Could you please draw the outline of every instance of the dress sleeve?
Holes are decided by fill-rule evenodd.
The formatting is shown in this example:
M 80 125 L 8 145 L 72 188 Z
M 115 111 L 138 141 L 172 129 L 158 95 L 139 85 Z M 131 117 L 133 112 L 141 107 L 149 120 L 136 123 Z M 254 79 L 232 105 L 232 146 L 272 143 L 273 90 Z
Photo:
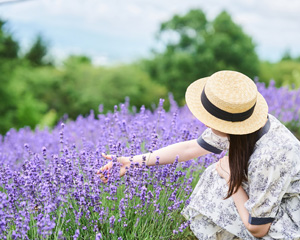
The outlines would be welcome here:
M 277 153 L 270 156 L 261 157 L 258 161 L 251 161 L 249 167 L 248 172 L 249 194 L 249 200 L 245 203 L 245 207 L 249 213 L 249 218 L 248 222 L 253 225 L 260 225 L 270 223 L 274 221 L 276 215 L 280 205 L 283 197 L 287 190 L 291 182 L 292 177 L 291 174 L 291 170 L 292 166 L 291 161 L 288 161 L 289 157 L 289 153 Z
M 212 128 L 207 128 L 197 140 L 198 144 L 203 148 L 213 153 L 219 154 L 224 150 L 228 150 L 229 148 L 229 142 L 227 137 L 221 137 L 215 134 L 211 129 Z

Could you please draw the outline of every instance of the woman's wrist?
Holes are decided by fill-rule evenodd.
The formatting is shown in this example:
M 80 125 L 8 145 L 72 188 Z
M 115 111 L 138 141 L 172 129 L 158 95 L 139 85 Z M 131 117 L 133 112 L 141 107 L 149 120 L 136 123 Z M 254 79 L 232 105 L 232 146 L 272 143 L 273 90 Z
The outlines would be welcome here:
M 118 162 L 122 165 L 130 164 L 129 158 L 128 157 L 120 156 L 122 157 L 118 157 Z
M 132 158 L 130 157 L 124 157 L 123 160 L 124 162 L 129 164 L 131 163 L 131 159 L 132 159 L 133 164 L 134 163 L 138 163 L 141 167 L 145 161 L 146 167 L 148 163 L 149 165 L 150 156 L 151 158 L 151 153 L 147 153 L 149 154 L 145 154 L 137 155 L 133 157 Z
M 146 166 L 148 166 L 148 163 L 151 157 L 152 152 L 149 152 L 148 156 L 146 156 Z

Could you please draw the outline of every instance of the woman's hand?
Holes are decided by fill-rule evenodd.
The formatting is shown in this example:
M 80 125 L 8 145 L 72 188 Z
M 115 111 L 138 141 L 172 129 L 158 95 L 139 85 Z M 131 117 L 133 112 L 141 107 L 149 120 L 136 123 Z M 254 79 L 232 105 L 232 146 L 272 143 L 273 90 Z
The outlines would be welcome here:
M 110 169 L 112 168 L 113 164 L 113 163 L 111 160 L 110 162 L 105 165 L 106 166 L 101 167 L 97 173 L 99 175 L 100 175 L 101 180 L 105 183 L 107 183 L 109 175 Z M 126 167 L 130 167 L 130 162 L 128 158 L 124 157 L 119 157 L 118 156 L 117 161 L 122 164 L 120 168 L 120 177 L 122 177 L 126 172 Z M 102 152 L 102 156 L 107 159 L 112 160 L 112 156 L 110 155 L 106 155 L 103 153 Z M 100 174 L 100 170 L 102 172 L 106 171 L 107 173 L 106 178 L 101 172 Z
M 219 159 L 219 160 L 216 165 L 216 170 L 220 176 L 226 180 L 227 182 L 228 183 L 230 179 L 230 175 L 229 160 L 228 156 L 224 156 L 223 158 Z

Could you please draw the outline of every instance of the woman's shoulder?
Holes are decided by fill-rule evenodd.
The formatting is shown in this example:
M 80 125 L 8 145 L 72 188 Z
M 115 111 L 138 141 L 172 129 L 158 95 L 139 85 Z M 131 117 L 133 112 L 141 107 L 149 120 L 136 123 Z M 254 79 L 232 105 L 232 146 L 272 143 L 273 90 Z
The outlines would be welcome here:
M 277 143 L 277 148 L 279 148 L 286 145 L 291 146 L 295 146 L 296 148 L 300 147 L 300 143 L 299 141 L 289 129 L 278 119 L 274 116 L 270 114 L 268 114 L 270 125 L 269 131 L 265 134 L 265 138 L 262 138 L 263 142 L 268 142 L 273 145 Z
M 277 118 L 273 115 L 269 113 L 268 116 L 268 117 L 273 128 L 284 126 L 284 124 Z
M 271 161 L 274 163 L 277 161 L 282 161 L 282 159 L 286 159 L 288 161 L 292 161 L 292 162 L 296 161 L 300 164 L 300 143 L 298 139 L 275 117 L 273 115 L 269 114 L 270 127 L 267 133 L 266 133 L 258 140 L 256 144 L 255 149 L 250 159 L 250 161 L 256 162 L 260 162 Z

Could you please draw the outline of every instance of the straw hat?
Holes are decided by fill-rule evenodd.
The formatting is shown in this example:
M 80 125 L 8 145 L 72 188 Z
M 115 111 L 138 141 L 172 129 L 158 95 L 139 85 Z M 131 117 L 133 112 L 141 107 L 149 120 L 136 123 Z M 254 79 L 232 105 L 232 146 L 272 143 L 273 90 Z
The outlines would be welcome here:
M 239 135 L 251 133 L 261 128 L 266 123 L 268 112 L 268 106 L 263 96 L 259 93 L 255 84 L 252 80 L 243 74 L 233 71 L 219 71 L 208 77 L 200 79 L 192 83 L 187 89 L 185 97 L 187 105 L 194 116 L 206 125 L 212 128 L 225 133 Z

